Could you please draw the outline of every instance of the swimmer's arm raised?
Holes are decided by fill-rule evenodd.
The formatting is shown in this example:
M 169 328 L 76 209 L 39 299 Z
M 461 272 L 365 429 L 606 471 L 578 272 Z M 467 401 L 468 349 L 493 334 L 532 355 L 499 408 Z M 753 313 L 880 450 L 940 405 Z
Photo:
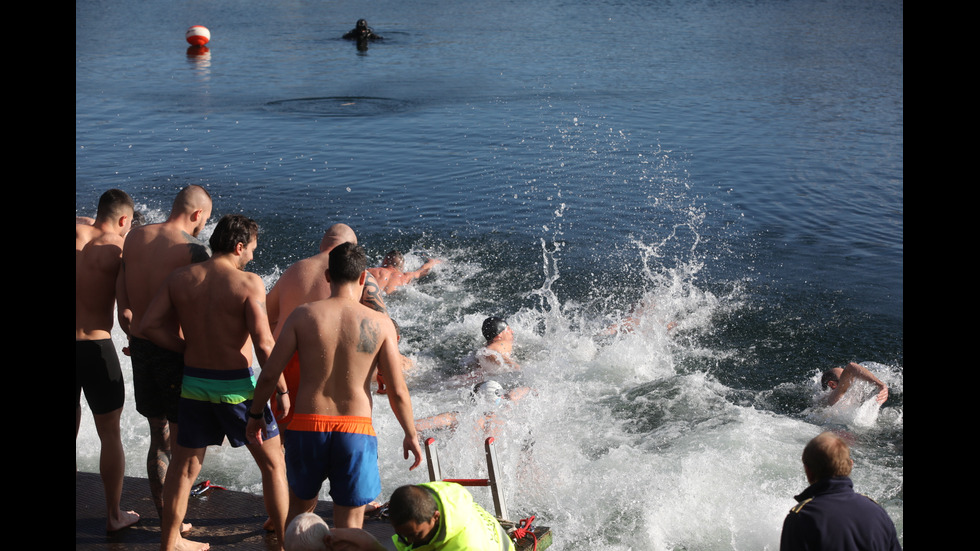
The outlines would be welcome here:
M 417 270 L 411 272 L 407 272 L 403 275 L 409 276 L 412 278 L 420 278 L 426 276 L 431 270 L 434 266 L 442 262 L 441 260 L 437 259 L 430 259 L 424 263 L 422 267 Z
M 836 387 L 826 401 L 830 405 L 835 404 L 847 391 L 855 380 L 863 380 L 871 383 L 877 386 L 879 390 L 876 400 L 882 405 L 888 398 L 888 386 L 863 366 L 852 361 L 846 366 L 841 374 L 840 379 Z

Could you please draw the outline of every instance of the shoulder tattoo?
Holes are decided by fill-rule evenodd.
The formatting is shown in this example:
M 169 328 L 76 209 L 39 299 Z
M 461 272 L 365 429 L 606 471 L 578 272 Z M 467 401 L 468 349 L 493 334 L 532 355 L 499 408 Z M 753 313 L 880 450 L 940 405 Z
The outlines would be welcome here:
M 191 259 L 191 263 L 196 263 L 205 261 L 210 258 L 210 250 L 208 246 L 198 239 L 191 235 L 183 231 L 182 234 L 186 240 L 190 249 Z
M 380 332 L 376 323 L 368 319 L 362 319 L 360 326 L 360 331 L 357 352 L 373 353 L 377 347 L 380 335 Z
M 381 313 L 388 314 L 382 295 L 381 290 L 376 280 L 372 274 L 368 273 L 361 299 L 361 304 Z

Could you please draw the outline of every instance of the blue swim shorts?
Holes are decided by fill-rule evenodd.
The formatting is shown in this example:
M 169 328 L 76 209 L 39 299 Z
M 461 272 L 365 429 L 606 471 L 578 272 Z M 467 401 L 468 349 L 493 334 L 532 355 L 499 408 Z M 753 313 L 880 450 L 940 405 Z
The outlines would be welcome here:
M 307 414 L 296 414 L 284 434 L 287 475 L 290 488 L 299 499 L 309 500 L 317 497 L 324 480 L 330 480 L 330 495 L 336 505 L 348 507 L 358 507 L 368 504 L 381 493 L 380 475 L 378 466 L 377 439 L 370 418 L 349 416 L 327 416 Z
M 245 431 L 248 420 L 247 413 L 251 407 L 255 384 L 255 379 L 251 368 L 228 370 L 203 369 L 185 366 L 179 405 L 178 422 L 180 429 L 178 433 L 178 445 L 189 448 L 202 448 L 213 445 L 221 445 L 226 435 L 233 448 L 248 444 Z M 264 439 L 271 439 L 279 434 L 278 426 L 267 404 L 264 409 Z

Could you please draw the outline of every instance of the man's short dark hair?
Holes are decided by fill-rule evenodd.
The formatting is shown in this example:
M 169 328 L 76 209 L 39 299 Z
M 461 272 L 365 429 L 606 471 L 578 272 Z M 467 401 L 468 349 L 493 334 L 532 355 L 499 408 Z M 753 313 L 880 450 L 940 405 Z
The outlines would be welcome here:
M 227 214 L 220 219 L 208 242 L 214 254 L 225 254 L 234 252 L 237 244 L 241 243 L 246 246 L 251 242 L 253 238 L 257 238 L 258 226 L 255 221 L 241 214 Z
M 331 281 L 338 283 L 356 282 L 365 270 L 367 265 L 366 254 L 362 247 L 350 242 L 346 242 L 332 249 L 329 255 L 329 262 L 328 271 Z
M 421 523 L 431 520 L 438 507 L 434 497 L 424 486 L 406 485 L 396 489 L 390 497 L 388 513 L 391 526 L 399 526 L 409 521 Z
M 111 189 L 101 194 L 98 205 L 96 219 L 102 221 L 109 219 L 114 219 L 125 214 L 127 209 L 135 211 L 134 203 L 131 197 L 125 191 L 118 189 Z
M 839 377 L 835 370 L 837 368 L 832 368 L 825 371 L 822 376 L 821 381 L 821 386 L 824 390 L 828 389 L 828 383 L 832 381 L 833 382 L 839 382 Z

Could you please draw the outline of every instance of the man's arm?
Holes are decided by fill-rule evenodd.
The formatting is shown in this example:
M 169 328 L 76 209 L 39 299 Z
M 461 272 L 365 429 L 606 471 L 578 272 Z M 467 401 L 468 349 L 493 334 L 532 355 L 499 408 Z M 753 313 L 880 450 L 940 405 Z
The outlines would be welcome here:
M 285 384 L 282 374 L 285 367 L 297 348 L 296 334 L 290 322 L 292 315 L 286 322 L 281 333 L 265 363 L 257 380 L 253 396 L 253 400 L 249 414 L 260 414 L 276 389 L 285 390 Z M 250 416 L 246 429 L 246 434 L 249 441 L 255 443 L 262 443 L 262 430 L 265 424 L 261 419 L 257 419 Z
M 280 277 L 267 294 L 266 303 L 268 322 L 272 333 L 275 334 L 276 327 L 280 322 L 279 318 L 280 312 L 280 304 L 279 306 L 281 292 L 279 286 Z
M 354 528 L 333 528 L 328 535 L 324 537 L 324 541 L 326 548 L 336 551 L 383 551 L 386 549 L 374 536 L 362 529 Z
M 383 299 L 381 290 L 374 276 L 368 271 L 361 297 L 360 303 L 374 310 L 382 313 L 388 315 L 387 309 Z
M 839 401 L 847 391 L 855 380 L 863 380 L 878 386 L 879 392 L 876 398 L 879 404 L 883 404 L 888 398 L 888 392 L 887 385 L 879 379 L 863 366 L 857 363 L 851 362 L 844 368 L 836 387 L 828 398 L 828 404 L 832 405 Z
M 250 278 L 247 298 L 245 302 L 245 314 L 246 326 L 254 345 L 259 366 L 264 366 L 275 344 L 270 327 L 268 315 L 266 308 L 266 298 L 265 289 L 260 277 L 254 274 L 249 274 Z
M 403 274 L 409 276 L 413 279 L 423 277 L 428 274 L 435 265 L 441 263 L 442 261 L 438 259 L 430 259 L 424 263 L 422 267 L 417 270 L 410 272 L 406 272 Z
M 156 293 L 140 323 L 139 332 L 152 342 L 164 348 L 183 354 L 186 348 L 186 344 L 180 333 L 179 325 L 171 297 L 170 287 L 175 274 L 171 274 Z
M 379 354 L 378 368 L 389 387 L 387 394 L 390 406 L 404 432 L 403 448 L 404 458 L 408 459 L 410 451 L 414 456 L 414 462 L 409 470 L 413 470 L 419 466 L 422 457 L 416 429 L 414 423 L 414 415 L 411 402 L 411 398 L 402 372 L 394 328 L 389 321 L 385 340 L 382 344 Z
M 125 261 L 121 260 L 116 286 L 117 316 L 120 327 L 128 337 L 131 333 L 131 326 L 133 315 L 129 302 L 127 289 L 125 283 Z

